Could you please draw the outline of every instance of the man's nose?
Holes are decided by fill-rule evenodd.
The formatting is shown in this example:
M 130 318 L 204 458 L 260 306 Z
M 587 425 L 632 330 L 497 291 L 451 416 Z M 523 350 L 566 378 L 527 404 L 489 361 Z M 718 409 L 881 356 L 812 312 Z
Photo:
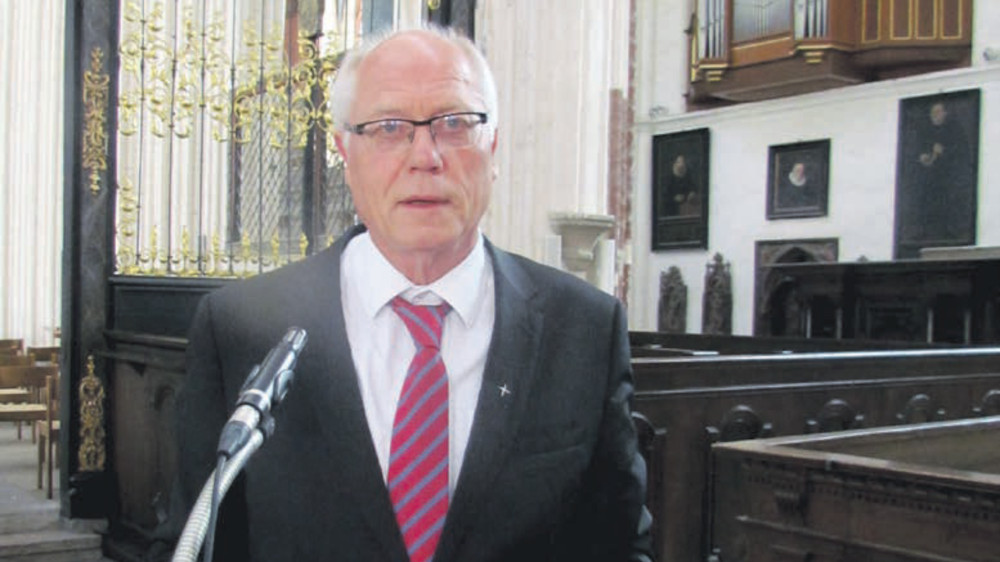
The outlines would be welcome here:
M 413 135 L 411 139 L 410 153 L 411 163 L 414 168 L 427 169 L 437 169 L 441 165 L 440 153 L 437 146 L 429 126 L 419 126 L 414 128 Z

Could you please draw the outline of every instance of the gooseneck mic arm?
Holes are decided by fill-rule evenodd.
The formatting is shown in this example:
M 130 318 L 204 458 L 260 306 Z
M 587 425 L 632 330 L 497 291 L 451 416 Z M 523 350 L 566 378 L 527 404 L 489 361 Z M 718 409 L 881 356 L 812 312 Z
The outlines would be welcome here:
M 262 362 L 251 370 L 240 391 L 235 410 L 221 432 L 217 453 L 220 462 L 205 484 L 187 521 L 172 558 L 172 562 L 196 562 L 207 532 L 210 536 L 206 549 L 206 562 L 211 560 L 216 513 L 222 497 L 252 455 L 274 431 L 274 421 L 271 411 L 284 398 L 294 375 L 293 369 L 298 357 L 307 340 L 306 332 L 299 328 L 291 328 L 280 342 L 270 351 Z
M 173 553 L 172 562 L 196 562 L 201 551 L 208 529 L 212 526 L 214 534 L 214 520 L 220 498 L 224 496 L 241 470 L 264 442 L 263 432 L 259 429 L 253 431 L 246 445 L 236 451 L 232 458 L 214 471 L 205 483 L 189 516 Z M 210 562 L 211 554 L 206 547 L 206 562 Z

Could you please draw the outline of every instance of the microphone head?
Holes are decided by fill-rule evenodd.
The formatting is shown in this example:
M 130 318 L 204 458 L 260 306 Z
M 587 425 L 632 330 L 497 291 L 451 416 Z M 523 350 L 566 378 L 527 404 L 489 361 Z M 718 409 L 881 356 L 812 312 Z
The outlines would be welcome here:
M 282 364 L 279 371 L 274 378 L 271 389 L 271 402 L 276 405 L 284 399 L 294 375 L 294 368 L 297 362 L 298 356 L 308 340 L 306 330 L 292 326 L 286 333 L 279 347 L 287 346 L 282 358 Z
M 296 327 L 291 327 L 284 337 L 284 340 L 290 344 L 297 354 L 305 345 L 308 339 L 306 330 Z
M 229 458 L 247 443 L 253 431 L 259 429 L 266 439 L 274 432 L 275 421 L 271 411 L 285 396 L 294 374 L 293 370 L 299 353 L 305 345 L 307 338 L 305 330 L 298 328 L 291 328 L 277 345 L 271 349 L 260 364 L 254 366 L 242 386 L 234 412 L 223 428 L 218 447 L 218 453 Z

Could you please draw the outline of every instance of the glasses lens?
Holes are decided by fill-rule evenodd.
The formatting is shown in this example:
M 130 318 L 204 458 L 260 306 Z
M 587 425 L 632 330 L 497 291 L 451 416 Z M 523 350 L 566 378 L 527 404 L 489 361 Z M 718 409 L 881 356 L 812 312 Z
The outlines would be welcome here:
M 458 113 L 439 116 L 424 122 L 417 122 L 401 119 L 388 119 L 370 122 L 357 126 L 357 133 L 373 142 L 380 150 L 387 151 L 399 149 L 410 144 L 413 139 L 416 127 L 427 125 L 439 148 L 459 148 L 469 146 L 479 141 L 480 125 L 485 121 L 483 114 L 473 113 Z
M 414 129 L 414 125 L 409 122 L 401 120 L 389 119 L 366 124 L 360 132 L 364 136 L 371 138 L 377 146 L 383 149 L 391 149 L 408 143 Z
M 434 136 L 439 146 L 445 146 L 455 148 L 468 146 L 475 143 L 478 138 L 481 119 L 478 114 L 453 114 L 438 117 L 432 120 L 430 124 Z

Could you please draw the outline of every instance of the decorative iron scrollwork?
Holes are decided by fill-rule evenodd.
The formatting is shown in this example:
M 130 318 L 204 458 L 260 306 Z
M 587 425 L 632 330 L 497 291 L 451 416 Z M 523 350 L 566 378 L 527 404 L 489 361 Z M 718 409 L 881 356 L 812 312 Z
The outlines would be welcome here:
M 103 384 L 96 375 L 93 355 L 89 355 L 87 362 L 87 373 L 82 379 L 79 386 L 80 412 L 80 447 L 78 453 L 79 470 L 83 472 L 98 472 L 104 470 L 106 455 L 104 420 L 104 404 L 105 392 Z
M 106 111 L 108 102 L 110 77 L 102 72 L 103 64 L 103 50 L 96 46 L 91 52 L 91 69 L 84 71 L 83 82 L 84 129 L 82 147 L 82 166 L 88 173 L 90 191 L 96 196 L 100 191 L 101 172 L 107 170 L 108 135 L 105 129 L 107 120 Z

